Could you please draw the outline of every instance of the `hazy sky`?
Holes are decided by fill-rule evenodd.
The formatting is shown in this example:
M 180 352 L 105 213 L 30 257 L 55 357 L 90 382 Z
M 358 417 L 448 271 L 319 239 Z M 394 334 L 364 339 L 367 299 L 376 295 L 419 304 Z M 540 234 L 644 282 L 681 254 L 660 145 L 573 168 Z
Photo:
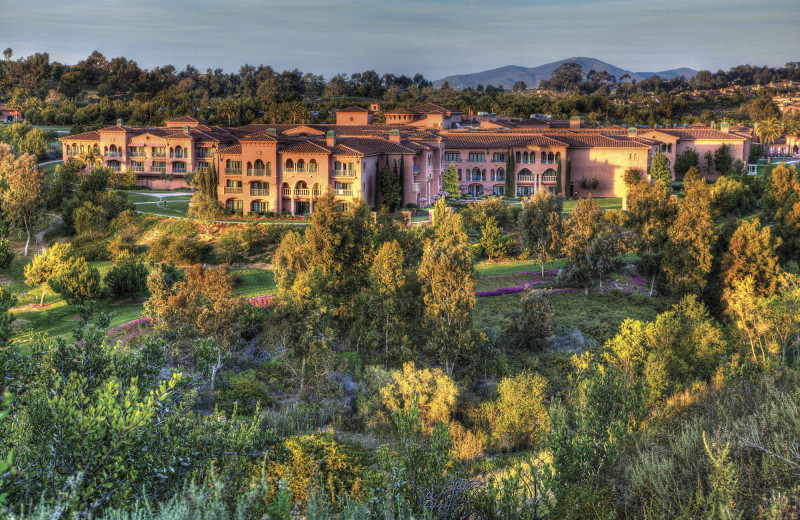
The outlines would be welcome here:
M 715 71 L 744 63 L 775 66 L 800 59 L 800 0 L 533 0 L 529 1 L 499 0 L 214 0 L 0 0 L 0 48 L 12 47 L 15 58 L 46 50 L 54 60 L 72 64 L 97 49 L 108 58 L 120 56 L 135 60 L 142 67 L 170 64 L 181 70 L 189 63 L 202 70 L 219 67 L 231 72 L 244 63 L 270 65 L 279 70 L 294 68 L 327 76 L 373 69 L 381 73 L 422 73 L 429 79 L 509 65 L 534 66 L 576 55 L 597 58 L 632 71 L 656 71 L 684 66 Z

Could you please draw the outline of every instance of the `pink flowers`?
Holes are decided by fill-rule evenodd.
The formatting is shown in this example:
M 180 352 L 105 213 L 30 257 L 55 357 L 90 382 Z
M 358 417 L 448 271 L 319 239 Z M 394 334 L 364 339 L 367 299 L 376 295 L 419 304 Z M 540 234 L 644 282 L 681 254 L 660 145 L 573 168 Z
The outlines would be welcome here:
M 532 287 L 530 286 L 534 284 L 548 283 L 545 281 L 535 281 L 528 284 L 486 291 L 478 291 L 475 293 L 476 297 L 483 297 L 498 296 L 508 294 L 520 293 Z M 573 288 L 563 288 L 561 289 L 543 289 L 539 292 L 543 294 L 549 294 L 572 293 L 577 292 L 577 289 Z
M 249 304 L 259 307 L 266 308 L 270 307 L 275 303 L 272 301 L 275 295 L 264 295 L 262 296 L 254 297 L 247 300 Z
M 147 317 L 143 317 L 120 325 L 107 330 L 107 334 L 110 334 L 140 325 L 147 325 L 149 326 L 152 322 L 151 318 Z

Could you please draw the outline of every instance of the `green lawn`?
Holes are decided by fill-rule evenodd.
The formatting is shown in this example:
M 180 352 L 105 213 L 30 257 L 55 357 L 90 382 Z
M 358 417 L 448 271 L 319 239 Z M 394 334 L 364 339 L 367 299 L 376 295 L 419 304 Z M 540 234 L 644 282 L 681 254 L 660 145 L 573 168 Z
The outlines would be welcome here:
M 599 207 L 605 209 L 622 209 L 622 197 L 608 197 L 604 198 L 600 197 L 595 197 L 594 199 Z M 564 202 L 563 209 L 564 212 L 571 212 L 577 206 L 578 200 L 568 200 Z
M 136 204 L 135 208 L 137 212 L 151 214 L 168 217 L 186 217 L 191 196 L 186 196 L 170 197 L 166 202 L 166 206 L 158 205 L 156 202 L 140 204 Z
M 236 275 L 240 276 L 244 281 L 243 285 L 236 289 L 235 294 L 242 297 L 249 298 L 265 295 L 276 294 L 277 290 L 277 285 L 275 281 L 273 271 L 265 269 L 242 269 L 233 271 Z
M 485 262 L 474 265 L 479 276 L 500 275 L 508 275 L 541 270 L 541 265 L 538 261 L 530 260 L 519 260 L 513 261 L 494 263 Z M 547 262 L 544 269 L 554 269 L 562 267 L 565 261 L 564 259 Z M 639 259 L 638 255 L 634 254 L 622 255 L 622 261 L 627 262 L 635 261 Z
M 126 195 L 128 200 L 134 203 L 149 202 L 158 202 L 159 198 L 155 196 L 132 192 L 127 192 Z
M 63 161 L 60 161 L 56 163 L 53 163 L 42 166 L 42 168 L 45 172 L 48 177 L 52 177 L 54 174 L 56 167 L 60 165 L 63 165 Z

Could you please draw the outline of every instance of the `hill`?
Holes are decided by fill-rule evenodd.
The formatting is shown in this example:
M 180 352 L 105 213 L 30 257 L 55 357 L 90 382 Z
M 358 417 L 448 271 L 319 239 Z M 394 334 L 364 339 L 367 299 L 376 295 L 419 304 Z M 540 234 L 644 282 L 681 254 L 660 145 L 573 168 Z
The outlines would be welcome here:
M 530 87 L 538 86 L 541 81 L 549 79 L 553 72 L 564 63 L 575 62 L 579 64 L 586 75 L 590 70 L 605 71 L 619 78 L 628 73 L 631 78 L 640 81 L 656 75 L 664 79 L 669 79 L 683 75 L 690 78 L 697 72 L 688 68 L 682 68 L 656 72 L 632 72 L 594 58 L 584 57 L 575 57 L 549 63 L 535 67 L 526 67 L 511 65 L 469 74 L 453 75 L 434 81 L 434 87 L 439 88 L 446 81 L 455 89 L 475 88 L 478 84 L 500 86 L 510 90 L 516 81 L 523 81 Z

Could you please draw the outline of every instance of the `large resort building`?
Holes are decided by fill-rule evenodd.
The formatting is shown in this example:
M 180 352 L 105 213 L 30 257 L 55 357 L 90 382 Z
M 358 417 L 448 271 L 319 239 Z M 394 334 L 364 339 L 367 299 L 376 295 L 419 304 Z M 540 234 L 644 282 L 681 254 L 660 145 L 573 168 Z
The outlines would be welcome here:
M 286 212 L 299 215 L 313 211 L 314 201 L 329 191 L 344 205 L 362 197 L 369 205 L 376 206 L 378 173 L 384 166 L 397 167 L 403 176 L 404 202 L 427 206 L 442 196 L 442 173 L 452 162 L 458 171 L 461 191 L 473 195 L 505 195 L 507 153 L 514 157 L 515 193 L 508 195 L 527 196 L 543 189 L 556 190 L 558 165 L 561 160 L 561 185 L 578 195 L 586 194 L 581 180 L 598 180 L 595 196 L 625 196 L 624 172 L 633 166 L 646 175 L 656 151 L 664 152 L 674 166 L 676 156 L 689 146 L 699 153 L 702 168 L 705 154 L 727 144 L 734 159 L 748 160 L 750 143 L 749 133 L 723 125 L 721 129 L 695 128 L 626 129 L 621 127 L 587 128 L 580 117 L 564 122 L 543 119 L 471 118 L 432 103 L 382 113 L 387 123 L 373 124 L 373 115 L 381 109 L 375 104 L 369 110 L 355 106 L 337 111 L 337 124 L 252 125 L 230 128 L 218 127 L 188 116 L 167 121 L 164 127 L 135 127 L 122 124 L 61 138 L 65 161 L 91 151 L 102 156 L 103 164 L 117 171 L 136 171 L 139 184 L 153 188 L 165 188 L 162 174 L 173 174 L 172 187 L 185 186 L 185 173 L 203 170 L 214 163 L 219 176 L 218 199 L 232 210 L 245 213 Z M 570 163 L 570 187 L 566 182 L 566 161 Z

